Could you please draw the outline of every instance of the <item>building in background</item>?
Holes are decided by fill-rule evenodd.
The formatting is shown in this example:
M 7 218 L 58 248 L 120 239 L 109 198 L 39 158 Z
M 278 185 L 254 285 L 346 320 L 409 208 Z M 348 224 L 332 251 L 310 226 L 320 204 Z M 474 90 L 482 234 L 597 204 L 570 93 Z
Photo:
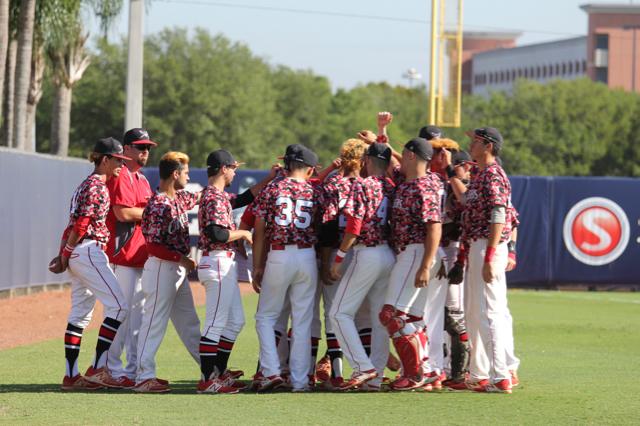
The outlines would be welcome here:
M 594 81 L 601 82 L 612 88 L 621 88 L 628 91 L 640 92 L 640 62 L 638 58 L 640 47 L 640 4 L 587 4 L 580 7 L 588 14 L 588 31 L 586 36 L 516 47 L 515 43 L 520 33 L 487 33 L 465 32 L 463 46 L 463 70 L 462 85 L 464 93 L 487 95 L 492 91 L 511 91 L 516 80 L 520 78 L 534 80 L 543 83 L 557 79 L 569 80 L 587 76 Z

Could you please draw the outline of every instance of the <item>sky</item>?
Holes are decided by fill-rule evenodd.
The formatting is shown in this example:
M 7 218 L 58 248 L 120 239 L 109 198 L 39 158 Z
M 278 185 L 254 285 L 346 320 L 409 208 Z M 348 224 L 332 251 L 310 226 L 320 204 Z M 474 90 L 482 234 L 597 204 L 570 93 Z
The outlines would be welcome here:
M 351 88 L 359 84 L 384 81 L 393 84 L 409 84 L 402 76 L 410 68 L 415 68 L 425 79 L 428 74 L 431 0 L 325 0 L 321 2 L 305 0 L 147 0 L 144 28 L 145 35 L 154 34 L 167 27 L 206 28 L 213 34 L 221 33 L 232 40 L 246 44 L 254 53 L 272 64 L 281 64 L 297 69 L 311 69 L 314 73 L 328 77 L 333 88 Z M 586 3 L 630 3 L 626 0 L 589 2 L 585 0 L 464 0 L 464 29 L 471 31 L 519 31 L 523 34 L 518 40 L 518 45 L 523 45 L 584 35 L 587 30 L 587 14 L 578 7 Z M 128 0 L 124 0 L 125 6 L 109 33 L 109 38 L 113 41 L 126 34 L 128 26 Z M 99 34 L 98 26 L 94 23 L 90 27 L 91 34 Z

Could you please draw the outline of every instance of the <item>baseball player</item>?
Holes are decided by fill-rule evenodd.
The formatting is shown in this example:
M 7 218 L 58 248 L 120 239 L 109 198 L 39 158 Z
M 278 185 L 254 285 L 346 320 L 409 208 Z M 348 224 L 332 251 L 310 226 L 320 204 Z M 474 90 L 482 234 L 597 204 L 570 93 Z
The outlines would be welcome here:
M 443 228 L 442 244 L 447 260 L 448 281 L 449 283 L 445 308 L 445 329 L 450 337 L 449 352 L 450 371 L 447 379 L 442 385 L 449 386 L 464 385 L 465 375 L 468 371 L 469 355 L 470 350 L 464 315 L 464 305 L 463 301 L 464 289 L 464 261 L 459 258 L 461 242 L 462 225 L 461 221 L 462 205 L 458 202 L 451 189 L 451 185 L 447 185 L 447 194 L 445 206 L 445 221 Z M 457 176 L 465 186 L 469 184 L 470 156 L 464 151 L 453 153 L 452 164 L 446 165 L 446 172 L 449 178 Z
M 135 384 L 135 377 L 137 366 L 136 348 L 142 314 L 143 299 L 141 285 L 142 269 L 148 256 L 140 225 L 143 210 L 153 193 L 147 180 L 140 170 L 148 161 L 150 148 L 157 146 L 155 142 L 151 141 L 146 130 L 135 127 L 124 134 L 123 142 L 124 154 L 132 159 L 126 160 L 119 175 L 113 177 L 107 181 L 111 204 L 107 220 L 110 236 L 106 252 L 121 289 L 130 308 L 129 314 L 109 349 L 107 365 L 113 377 L 119 380 L 125 388 L 132 388 Z M 122 365 L 121 357 L 123 349 L 126 349 L 126 368 Z
M 497 129 L 487 127 L 474 129 L 469 153 L 477 163 L 477 172 L 473 176 L 468 189 L 464 195 L 465 207 L 463 213 L 464 237 L 470 244 L 468 258 L 467 285 L 465 295 L 465 310 L 468 330 L 471 341 L 470 382 L 474 390 L 481 392 L 494 392 L 511 393 L 512 389 L 510 374 L 506 359 L 506 352 L 508 328 L 507 320 L 508 315 L 505 271 L 508 263 L 508 243 L 511 233 L 512 222 L 510 204 L 511 188 L 510 183 L 504 171 L 496 162 L 496 158 L 503 144 L 503 138 Z M 459 178 L 455 176 L 450 179 L 454 182 Z
M 170 317 L 178 329 L 183 328 L 189 331 L 180 336 L 195 361 L 199 362 L 200 323 L 196 313 L 187 273 L 196 267 L 195 261 L 188 256 L 190 252 L 189 241 L 188 218 L 187 212 L 195 206 L 200 197 L 200 193 L 194 194 L 184 190 L 189 178 L 189 158 L 186 154 L 178 152 L 169 152 L 162 156 L 159 165 L 160 184 L 159 189 L 149 201 L 144 210 L 141 227 L 145 239 L 149 257 L 145 264 L 142 279 L 142 290 L 146 301 L 144 306 L 137 351 L 138 355 L 138 364 L 135 391 L 145 393 L 162 393 L 170 391 L 168 383 L 156 377 L 155 355 L 165 334 Z
M 300 144 L 292 149 L 285 159 L 288 170 L 287 176 L 262 193 L 257 200 L 254 253 L 254 285 L 260 289 L 256 323 L 260 346 L 260 360 L 264 376 L 260 381 L 259 391 L 266 391 L 280 386 L 283 382 L 274 336 L 274 327 L 281 313 L 287 294 L 291 303 L 292 335 L 290 358 L 291 382 L 294 391 L 305 391 L 309 389 L 308 378 L 311 347 L 311 325 L 318 272 L 315 253 L 317 214 L 321 204 L 321 193 L 308 182 L 318 161 L 316 154 Z
M 424 367 L 424 350 L 427 345 L 423 319 L 427 297 L 426 287 L 431 277 L 435 275 L 434 267 L 437 263 L 436 255 L 441 235 L 441 198 L 443 190 L 442 180 L 428 169 L 433 155 L 433 149 L 430 143 L 422 138 L 414 138 L 404 145 L 401 160 L 401 171 L 406 179 L 397 186 L 391 212 L 392 242 L 397 255 L 396 262 L 391 272 L 390 282 L 383 307 L 379 314 L 379 318 L 391 337 L 402 364 L 402 375 L 389 385 L 395 390 L 409 390 L 419 388 L 429 384 Z
M 355 181 L 345 204 L 344 212 L 346 219 L 345 233 L 331 268 L 331 278 L 338 279 L 342 272 L 341 264 L 353 246 L 353 257 L 339 285 L 335 300 L 329 315 L 341 347 L 345 348 L 345 354 L 353 370 L 352 377 L 339 388 L 345 390 L 352 389 L 370 383 L 369 389 L 379 389 L 389 354 L 389 344 L 385 329 L 374 317 L 371 321 L 371 355 L 367 356 L 353 318 L 364 301 L 369 305 L 369 311 L 374 315 L 381 311 L 389 281 L 389 273 L 394 263 L 394 255 L 387 242 L 389 234 L 387 214 L 393 196 L 394 184 L 384 177 L 391 157 L 391 151 L 385 144 L 373 143 L 367 150 L 365 160 L 368 177 L 361 181 Z
M 442 259 L 438 267 L 438 273 L 432 279 L 427 288 L 427 301 L 425 315 L 426 332 L 429 343 L 429 351 L 428 356 L 431 370 L 429 377 L 435 380 L 431 383 L 433 389 L 442 389 L 442 381 L 446 379 L 444 372 L 444 353 L 443 349 L 445 341 L 444 334 L 446 300 L 449 289 L 447 274 L 456 260 L 458 252 L 457 246 L 450 243 L 448 236 L 444 231 L 449 229 L 447 223 L 449 223 L 447 206 L 448 199 L 445 191 L 441 205 L 445 206 L 443 213 L 443 238 L 440 243 Z M 453 140 L 441 137 L 429 140 L 434 150 L 434 154 L 431 164 L 431 170 L 440 177 L 445 185 L 446 179 L 447 151 L 455 153 L 459 151 L 459 145 Z M 426 126 L 433 128 L 434 126 Z
M 367 146 L 361 139 L 349 139 L 342 144 L 339 160 L 340 170 L 327 178 L 322 185 L 323 193 L 323 223 L 320 234 L 321 276 L 324 285 L 320 286 L 324 303 L 325 327 L 327 342 L 327 350 L 330 363 L 329 377 L 319 375 L 319 378 L 325 382 L 326 387 L 333 389 L 340 387 L 344 381 L 342 377 L 342 361 L 343 353 L 335 332 L 332 322 L 329 317 L 338 286 L 330 275 L 331 262 L 341 241 L 347 222 L 344 211 L 349 195 L 354 185 L 361 180 L 360 174 L 361 164 Z
M 60 255 L 52 260 L 48 267 L 52 272 L 61 273 L 68 268 L 70 272 L 72 305 L 65 334 L 65 343 L 66 373 L 63 379 L 61 389 L 65 391 L 80 390 L 95 390 L 103 387 L 122 388 L 122 383 L 111 376 L 107 367 L 107 354 L 120 326 L 127 316 L 129 308 L 126 300 L 110 267 L 104 250 L 109 238 L 106 221 L 110 200 L 106 180 L 120 173 L 124 161 L 130 159 L 123 155 L 122 144 L 113 138 L 105 138 L 97 141 L 89 158 L 95 167 L 93 173 L 84 180 L 76 190 L 71 201 L 69 223 L 63 234 Z M 84 375 L 80 375 L 77 364 L 83 332 L 90 321 L 95 304 L 96 298 L 101 301 L 104 307 L 105 318 L 100 328 L 93 362 Z
M 208 185 L 203 192 L 199 207 L 198 217 L 200 232 L 198 247 L 203 252 L 198 268 L 198 275 L 206 290 L 206 317 L 200 341 L 200 363 L 202 376 L 198 388 L 198 393 L 236 393 L 245 386 L 235 380 L 243 372 L 232 372 L 226 368 L 235 341 L 245 322 L 237 275 L 237 269 L 235 259 L 238 242 L 245 241 L 252 244 L 252 233 L 247 230 L 237 230 L 233 218 L 232 210 L 248 205 L 274 175 L 275 168 L 268 178 L 237 196 L 224 191 L 233 181 L 236 170 L 240 165 L 227 150 L 218 150 L 211 153 L 207 159 Z

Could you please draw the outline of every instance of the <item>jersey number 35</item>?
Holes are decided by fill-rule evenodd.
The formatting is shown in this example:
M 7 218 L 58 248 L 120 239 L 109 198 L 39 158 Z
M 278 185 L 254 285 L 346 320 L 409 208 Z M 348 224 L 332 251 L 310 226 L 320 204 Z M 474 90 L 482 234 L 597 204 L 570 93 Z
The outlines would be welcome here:
M 293 200 L 288 197 L 278 197 L 276 200 L 276 206 L 280 208 L 280 215 L 275 217 L 275 223 L 280 226 L 289 226 L 292 222 L 298 229 L 305 229 L 309 227 L 311 223 L 311 211 L 313 206 L 313 202 L 309 200 Z

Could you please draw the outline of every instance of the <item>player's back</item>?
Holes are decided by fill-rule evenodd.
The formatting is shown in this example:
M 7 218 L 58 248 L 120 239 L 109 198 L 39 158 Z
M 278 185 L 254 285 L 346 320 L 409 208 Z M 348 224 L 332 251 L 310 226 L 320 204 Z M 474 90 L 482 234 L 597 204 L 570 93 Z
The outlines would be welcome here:
M 266 224 L 266 235 L 269 242 L 285 245 L 295 244 L 307 246 L 313 246 L 316 242 L 315 217 L 320 205 L 320 190 L 306 181 L 289 178 L 284 178 L 263 192 L 258 201 L 256 215 L 264 220 Z

